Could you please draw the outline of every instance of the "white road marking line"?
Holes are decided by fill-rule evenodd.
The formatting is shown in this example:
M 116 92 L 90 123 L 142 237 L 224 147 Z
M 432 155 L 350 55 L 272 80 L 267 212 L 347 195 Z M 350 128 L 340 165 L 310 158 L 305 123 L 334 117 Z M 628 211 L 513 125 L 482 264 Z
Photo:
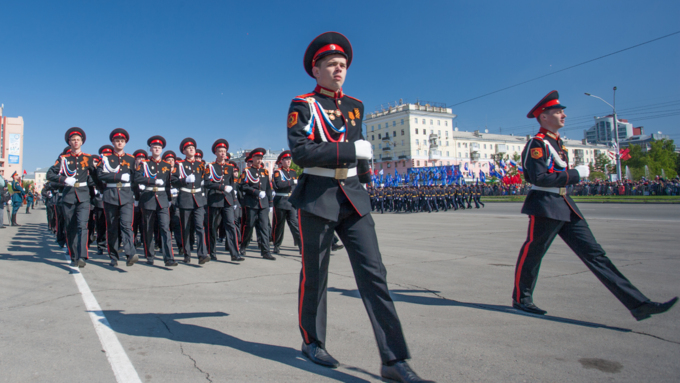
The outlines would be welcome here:
M 120 383 L 141 383 L 140 378 L 104 314 L 95 297 L 91 291 L 85 279 L 77 266 L 71 267 L 76 284 L 81 294 L 88 313 L 113 371 L 117 382 Z M 71 262 L 69 255 L 66 255 L 66 261 Z

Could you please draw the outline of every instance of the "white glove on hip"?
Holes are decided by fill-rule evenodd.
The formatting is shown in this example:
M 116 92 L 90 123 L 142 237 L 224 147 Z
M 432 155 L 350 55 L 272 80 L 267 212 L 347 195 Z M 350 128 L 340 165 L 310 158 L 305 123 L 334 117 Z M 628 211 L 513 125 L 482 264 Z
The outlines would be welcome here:
M 67 177 L 64 182 L 67 186 L 74 186 L 74 185 L 76 182 L 76 178 L 74 177 Z
M 192 174 L 188 176 L 187 176 L 185 180 L 186 180 L 186 183 L 191 183 L 195 182 L 195 176 L 196 175 Z
M 590 170 L 588 166 L 586 165 L 580 165 L 575 167 L 575 170 L 577 170 L 581 179 L 583 180 L 587 179 L 590 173 Z
M 273 207 L 270 207 L 269 209 L 270 213 L 273 212 Z
M 262 199 L 266 197 L 266 195 L 265 191 L 260 191 L 259 194 L 259 198 Z
M 155 185 L 162 186 L 164 185 L 164 181 L 161 179 L 156 179 L 155 181 Z
M 139 190 L 142 191 L 144 191 L 146 187 L 145 185 L 140 184 L 139 186 Z
M 228 185 L 226 186 L 225 187 L 225 192 L 230 193 L 233 189 L 233 187 L 229 185 Z
M 359 140 L 354 142 L 356 155 L 357 159 L 367 160 L 371 159 L 373 155 L 372 150 L 372 145 L 368 141 L 364 140 Z
M 295 179 L 293 181 L 296 186 L 298 182 L 298 181 L 299 180 Z
M 138 201 L 134 201 L 134 205 L 136 208 L 139 204 L 139 202 Z
M 130 180 L 130 174 L 128 173 L 124 173 L 126 174 L 121 175 L 121 181 L 124 182 L 129 182 Z

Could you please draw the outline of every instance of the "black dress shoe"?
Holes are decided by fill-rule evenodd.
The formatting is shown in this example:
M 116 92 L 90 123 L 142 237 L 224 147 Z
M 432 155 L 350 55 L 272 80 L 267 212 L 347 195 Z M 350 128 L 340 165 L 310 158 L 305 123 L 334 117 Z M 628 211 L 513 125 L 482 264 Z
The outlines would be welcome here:
M 667 311 L 678 301 L 678 297 L 674 297 L 674 298 L 665 303 L 661 303 L 649 301 L 644 303 L 640 306 L 630 311 L 637 321 L 640 321 L 650 317 L 651 315 L 663 313 Z
M 239 255 L 240 256 L 233 256 L 231 257 L 231 261 L 243 261 L 246 259 L 244 258 Z
M 239 252 L 241 256 L 245 256 L 246 252 L 246 249 L 242 247 L 240 251 Z
M 165 266 L 168 267 L 173 267 L 178 265 L 178 264 L 175 260 L 171 260 L 169 261 L 165 261 Z
M 199 265 L 202 265 L 210 261 L 210 257 L 209 256 L 205 256 L 203 257 L 199 257 Z
M 277 259 L 270 254 L 262 254 L 262 258 L 269 260 L 275 260 Z
M 97 251 L 97 255 L 103 255 L 103 249 L 98 249 Z
M 86 261 L 84 259 L 80 258 L 79 258 L 77 262 L 78 267 L 80 268 L 84 268 L 86 265 Z
M 520 303 L 513 301 L 513 308 L 521 310 L 530 313 L 540 315 L 544 315 L 548 312 L 546 311 L 541 309 L 536 306 L 533 302 L 525 303 Z
M 133 256 L 128 256 L 128 258 L 126 264 L 127 266 L 131 266 L 133 265 L 139 260 L 138 255 L 134 254 Z
M 400 361 L 392 365 L 382 365 L 381 370 L 381 377 L 388 381 L 398 382 L 403 383 L 434 383 L 434 381 L 421 379 L 409 366 L 406 361 Z
M 154 264 L 154 259 L 152 258 L 147 258 L 146 261 L 147 264 L 152 265 Z
M 118 263 L 119 262 L 115 259 L 111 259 L 111 261 L 109 265 L 109 266 L 113 267 L 117 267 Z
M 210 260 L 217 260 L 217 259 L 216 255 L 210 255 Z
M 71 260 L 70 265 L 71 267 L 75 267 L 77 266 L 77 262 L 75 260 Z
M 273 251 L 274 254 L 280 254 L 280 249 L 279 247 L 275 247 Z
M 184 263 L 188 264 L 192 261 L 191 260 L 190 256 L 186 255 L 185 254 L 183 261 Z
M 331 246 L 331 250 L 334 251 L 340 250 L 344 248 L 344 245 L 340 244 L 332 244 Z
M 325 349 L 321 347 L 316 343 L 307 344 L 303 342 L 302 347 L 302 351 L 303 355 L 311 361 L 315 363 L 326 367 L 335 368 L 339 367 L 339 362 L 328 353 Z

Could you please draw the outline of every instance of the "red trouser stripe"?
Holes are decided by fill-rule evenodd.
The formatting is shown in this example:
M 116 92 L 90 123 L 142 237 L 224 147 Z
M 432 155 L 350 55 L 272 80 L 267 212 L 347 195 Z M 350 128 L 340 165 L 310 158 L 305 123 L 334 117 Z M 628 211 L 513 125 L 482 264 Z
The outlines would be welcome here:
M 306 279 L 305 266 L 304 248 L 303 235 L 301 225 L 301 218 L 300 209 L 298 209 L 298 223 L 300 234 L 301 255 L 302 273 L 302 279 L 300 285 L 299 311 L 299 325 L 303 332 L 304 336 L 305 343 L 309 345 L 310 341 L 308 335 L 302 324 L 301 317 L 302 319 L 302 312 L 303 302 L 305 291 L 304 287 Z
M 528 238 L 526 242 L 522 251 L 521 256 L 518 262 L 515 279 L 515 285 L 516 295 L 515 300 L 520 304 L 520 291 L 519 284 L 523 266 L 525 260 L 528 253 L 529 248 L 533 241 L 535 218 L 535 216 L 529 216 L 530 220 L 528 235 Z

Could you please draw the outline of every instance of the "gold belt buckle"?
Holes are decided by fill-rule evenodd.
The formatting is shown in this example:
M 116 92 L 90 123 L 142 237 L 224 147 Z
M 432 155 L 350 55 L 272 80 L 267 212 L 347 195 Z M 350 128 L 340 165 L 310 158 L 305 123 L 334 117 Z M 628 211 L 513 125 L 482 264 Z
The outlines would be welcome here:
M 563 187 L 559 189 L 559 195 L 562 196 L 566 195 L 566 188 Z
M 153 187 L 152 191 L 153 189 L 153 192 L 157 192 L 158 191 L 158 187 Z
M 348 169 L 346 168 L 336 168 L 335 171 L 335 177 L 333 177 L 337 180 L 343 180 L 347 179 L 348 171 Z
M 116 187 L 120 189 L 121 187 L 122 189 L 122 183 L 120 182 L 119 181 L 116 185 Z

